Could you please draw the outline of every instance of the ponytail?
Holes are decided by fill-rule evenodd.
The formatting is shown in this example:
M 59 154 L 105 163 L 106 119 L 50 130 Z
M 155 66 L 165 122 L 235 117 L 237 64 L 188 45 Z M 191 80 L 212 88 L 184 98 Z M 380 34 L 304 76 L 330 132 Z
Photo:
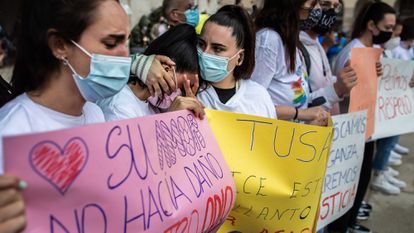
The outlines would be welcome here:
M 385 3 L 381 2 L 375 2 L 371 1 L 371 2 L 366 3 L 361 9 L 357 15 L 354 22 L 351 37 L 353 39 L 361 37 L 364 32 L 367 28 L 367 26 L 368 22 L 372 20 L 375 24 L 377 24 L 382 20 L 383 20 L 385 15 L 388 14 L 396 14 L 396 12 L 392 7 Z
M 233 74 L 236 80 L 243 79 L 249 79 L 254 69 L 255 63 L 255 45 L 256 39 L 252 20 L 249 14 L 242 7 L 234 5 L 226 5 L 219 9 L 217 13 L 211 16 L 206 22 L 213 22 L 221 26 L 230 27 L 233 31 L 233 35 L 236 39 L 236 43 L 237 47 L 244 50 L 244 58 L 242 66 L 237 66 L 234 71 Z

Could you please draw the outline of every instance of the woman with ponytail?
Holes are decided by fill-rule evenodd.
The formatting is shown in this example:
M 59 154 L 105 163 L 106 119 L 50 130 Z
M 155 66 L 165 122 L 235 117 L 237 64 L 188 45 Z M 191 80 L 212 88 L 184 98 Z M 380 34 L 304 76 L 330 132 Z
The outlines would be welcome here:
M 343 67 L 348 63 L 351 58 L 351 52 L 352 48 L 364 48 L 378 46 L 387 42 L 392 36 L 394 28 L 396 24 L 396 13 L 394 9 L 386 3 L 380 2 L 375 2 L 371 1 L 362 7 L 355 20 L 352 32 L 352 40 L 341 52 L 338 56 L 334 69 L 334 73 L 338 74 Z M 362 202 L 369 185 L 373 166 L 373 161 L 375 142 L 367 142 L 365 146 L 363 161 L 356 195 L 353 207 L 343 216 L 329 226 L 330 230 L 336 232 L 347 232 L 348 230 L 352 232 L 371 232 L 369 229 L 357 223 L 357 217 L 366 219 L 368 217 L 365 211 L 358 211 L 364 209 Z M 373 178 L 372 187 L 384 193 L 396 195 L 400 193 L 400 189 L 394 185 L 392 185 L 383 173 L 377 173 Z M 349 103 L 349 98 L 345 98 L 343 102 L 340 103 L 341 107 L 341 112 L 347 111 Z M 382 75 L 381 63 L 377 61 L 377 68 L 378 78 Z
M 249 78 L 255 66 L 255 35 L 251 19 L 247 12 L 241 7 L 232 5 L 228 5 L 223 7 L 215 14 L 210 17 L 206 22 L 203 28 L 199 39 L 198 52 L 199 64 L 201 77 L 200 82 L 201 90 L 197 96 L 202 103 L 208 108 L 254 115 L 271 118 L 276 118 L 276 111 L 269 95 L 265 88 L 254 82 L 249 80 Z

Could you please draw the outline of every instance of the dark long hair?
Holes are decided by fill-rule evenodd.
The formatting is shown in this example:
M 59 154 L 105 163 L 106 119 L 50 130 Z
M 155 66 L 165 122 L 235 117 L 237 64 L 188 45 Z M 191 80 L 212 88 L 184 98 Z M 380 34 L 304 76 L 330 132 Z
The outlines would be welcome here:
M 25 0 L 22 7 L 21 21 L 18 39 L 16 61 L 12 78 L 13 95 L 16 96 L 29 91 L 38 90 L 46 84 L 51 74 L 59 69 L 60 61 L 53 55 L 48 43 L 49 36 L 55 35 L 59 36 L 68 41 L 71 40 L 78 41 L 81 35 L 86 28 L 93 23 L 96 17 L 96 8 L 103 2 L 109 0 L 43 0 L 39 1 Z
M 286 63 L 289 68 L 289 72 L 294 72 L 296 68 L 295 66 L 296 56 L 296 50 L 299 43 L 299 22 L 300 18 L 299 16 L 299 12 L 306 0 L 265 0 L 263 7 L 259 12 L 256 18 L 255 23 L 257 31 L 264 28 L 269 28 L 277 32 L 281 36 L 286 52 Z
M 166 32 L 159 37 L 150 44 L 143 54 L 148 55 L 163 55 L 167 56 L 171 59 L 176 63 L 176 71 L 180 73 L 188 72 L 191 73 L 198 73 L 198 66 L 197 43 L 197 35 L 194 28 L 190 25 L 186 24 L 179 24 Z
M 250 78 L 255 66 L 255 34 L 252 20 L 249 14 L 242 7 L 234 5 L 227 5 L 220 8 L 217 13 L 213 15 L 207 20 L 205 24 L 209 22 L 213 22 L 221 26 L 228 27 L 232 29 L 233 31 L 232 35 L 236 38 L 236 44 L 238 48 L 244 49 L 244 59 L 241 65 L 236 67 L 233 73 L 235 80 L 246 79 Z
M 383 20 L 385 15 L 388 14 L 396 14 L 396 12 L 392 7 L 385 3 L 381 2 L 375 2 L 371 1 L 371 2 L 366 3 L 361 9 L 357 15 L 354 22 L 351 37 L 353 39 L 361 37 L 364 32 L 367 28 L 367 25 L 370 20 L 373 20 L 374 23 L 377 24 L 382 20 Z

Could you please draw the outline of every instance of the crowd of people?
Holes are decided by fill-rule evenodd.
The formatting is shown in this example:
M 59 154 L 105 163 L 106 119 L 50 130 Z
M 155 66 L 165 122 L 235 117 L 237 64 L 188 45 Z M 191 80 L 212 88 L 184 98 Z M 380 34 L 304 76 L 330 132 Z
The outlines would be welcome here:
M 186 109 L 192 111 L 198 118 L 204 119 L 204 108 L 221 110 L 321 126 L 326 126 L 331 115 L 346 113 L 348 109 L 350 92 L 358 83 L 358 76 L 350 64 L 351 48 L 379 47 L 384 49 L 383 57 L 414 60 L 414 18 L 399 20 L 396 11 L 388 4 L 378 1 L 368 2 L 357 15 L 349 38 L 350 42 L 345 46 L 343 32 L 329 47 L 323 46 L 323 42 L 332 36 L 337 16 L 343 9 L 340 0 L 264 0 L 263 7 L 254 12 L 253 16 L 237 4 L 224 6 L 211 16 L 200 14 L 193 0 L 164 0 L 163 5 L 148 17 L 143 17 L 131 31 L 127 15 L 117 0 L 57 0 L 31 1 L 24 1 L 19 35 L 13 60 L 14 70 L 10 85 L 6 81 L 1 95 L 4 106 L 0 108 L 0 137 L 14 135 L 50 131 L 115 120 L 127 119 Z M 401 154 L 409 154 L 408 149 L 398 144 L 398 136 L 366 143 L 358 190 L 353 209 L 323 230 L 331 232 L 372 232 L 357 221 L 367 219 L 372 208 L 363 198 L 369 186 L 386 194 L 399 194 L 407 184 L 397 178 L 399 172 L 391 167 L 401 165 Z M 0 233 L 23 231 L 27 222 L 25 215 L 26 206 L 21 191 L 22 181 L 12 174 L 0 175 Z M 4 42 L 0 39 L 0 66 L 3 62 L 2 54 Z M 382 76 L 382 64 L 377 61 L 377 75 Z M 0 157 L 2 157 L 2 144 L 0 140 Z M 328 57 L 329 51 L 337 56 Z

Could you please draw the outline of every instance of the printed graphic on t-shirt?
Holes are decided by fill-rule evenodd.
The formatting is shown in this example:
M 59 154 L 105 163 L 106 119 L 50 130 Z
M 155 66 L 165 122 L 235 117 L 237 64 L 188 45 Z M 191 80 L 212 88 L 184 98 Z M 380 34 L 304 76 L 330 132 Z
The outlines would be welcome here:
M 302 66 L 299 66 L 296 72 L 297 77 L 298 75 L 298 79 L 296 82 L 292 83 L 291 89 L 292 89 L 294 93 L 294 97 L 293 104 L 297 107 L 302 107 L 307 101 L 307 96 L 304 88 L 306 84 L 308 77 L 308 75 L 306 71 L 304 71 Z

